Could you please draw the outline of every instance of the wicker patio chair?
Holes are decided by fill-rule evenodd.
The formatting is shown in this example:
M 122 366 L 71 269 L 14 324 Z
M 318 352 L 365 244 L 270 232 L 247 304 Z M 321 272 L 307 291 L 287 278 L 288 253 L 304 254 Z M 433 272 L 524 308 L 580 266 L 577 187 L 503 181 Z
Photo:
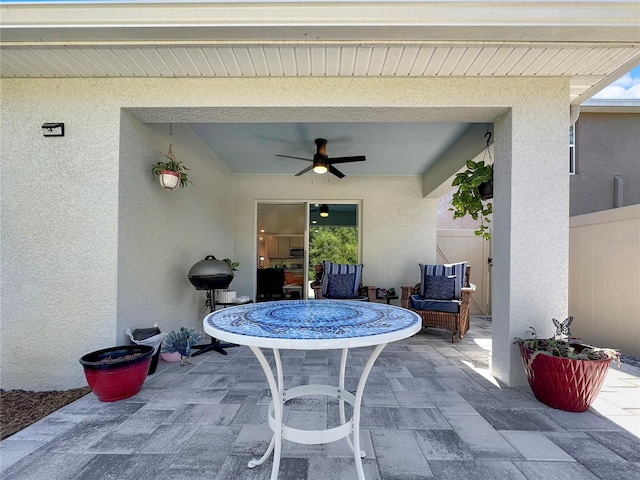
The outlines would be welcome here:
M 358 300 L 376 302 L 376 286 L 362 286 L 361 280 L 362 265 L 356 265 L 338 264 L 323 260 L 321 267 L 316 269 L 317 280 L 310 285 L 313 289 L 315 299 L 331 299 Z M 341 275 L 344 274 L 356 274 L 356 282 L 358 283 L 357 292 L 355 288 L 353 294 L 336 297 L 332 297 L 330 294 L 329 280 L 331 275 Z M 324 273 L 329 272 L 328 276 Z
M 475 285 L 469 283 L 470 273 L 470 266 L 466 266 L 463 286 L 460 290 L 460 298 L 451 300 L 458 305 L 455 312 L 429 309 L 416 309 L 410 307 L 412 295 L 417 295 L 420 291 L 420 283 L 414 287 L 408 286 L 402 286 L 401 306 L 417 313 L 422 319 L 422 323 L 423 327 L 430 327 L 448 330 L 452 332 L 452 343 L 455 343 L 456 333 L 461 340 L 469 328 L 469 307 L 471 295 L 475 290 Z M 439 308 L 438 303 L 445 303 L 440 301 L 430 302 L 435 308 Z

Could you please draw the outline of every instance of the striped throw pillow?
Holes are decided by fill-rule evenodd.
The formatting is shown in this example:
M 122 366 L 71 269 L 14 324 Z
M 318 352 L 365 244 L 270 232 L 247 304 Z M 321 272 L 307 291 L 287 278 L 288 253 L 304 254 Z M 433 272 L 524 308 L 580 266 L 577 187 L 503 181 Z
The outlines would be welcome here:
M 443 276 L 451 278 L 455 277 L 454 299 L 461 299 L 461 290 L 464 285 L 464 280 L 467 262 L 459 262 L 461 263 L 447 264 L 438 264 L 434 265 L 428 264 L 419 264 L 420 268 L 420 295 L 424 297 L 425 295 L 425 286 L 428 284 L 426 276 Z
M 356 265 L 344 264 L 340 264 L 323 260 L 322 263 L 323 267 L 322 290 L 322 295 L 327 296 L 328 289 L 329 275 L 344 274 L 354 274 L 352 287 L 353 295 L 351 296 L 358 296 L 359 292 L 359 286 L 361 281 L 363 264 Z

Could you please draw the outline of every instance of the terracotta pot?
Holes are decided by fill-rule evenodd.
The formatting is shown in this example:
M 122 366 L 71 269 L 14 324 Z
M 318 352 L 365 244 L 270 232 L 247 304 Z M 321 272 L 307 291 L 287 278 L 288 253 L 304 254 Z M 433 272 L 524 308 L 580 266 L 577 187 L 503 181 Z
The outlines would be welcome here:
M 160 184 L 166 189 L 173 190 L 178 186 L 180 180 L 180 176 L 177 172 L 166 170 L 160 172 L 158 176 Z
M 96 351 L 85 355 L 80 360 L 89 386 L 100 401 L 107 402 L 115 401 L 130 397 L 138 393 L 148 373 L 154 349 L 152 346 L 140 345 L 127 345 L 114 347 Z M 126 358 L 136 354 L 140 354 L 134 358 Z
M 529 365 L 529 360 L 533 351 L 519 344 L 522 359 L 529 384 L 536 398 L 544 404 L 557 409 L 573 412 L 581 412 L 586 411 L 599 392 L 606 376 L 611 359 L 595 360 L 582 360 L 563 358 L 542 354 L 538 354 Z M 584 345 L 571 343 L 578 350 Z

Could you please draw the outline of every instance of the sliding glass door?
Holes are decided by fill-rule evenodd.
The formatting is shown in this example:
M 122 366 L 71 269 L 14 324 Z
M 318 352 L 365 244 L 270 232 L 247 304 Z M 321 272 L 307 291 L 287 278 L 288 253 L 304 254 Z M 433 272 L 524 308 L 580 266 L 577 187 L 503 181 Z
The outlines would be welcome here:
M 316 280 L 316 266 L 325 260 L 341 263 L 358 264 L 360 255 L 359 236 L 359 203 L 323 203 L 307 201 L 295 202 L 282 202 L 273 201 L 257 203 L 257 242 L 256 301 L 262 301 L 305 298 L 313 298 L 313 291 L 309 284 Z

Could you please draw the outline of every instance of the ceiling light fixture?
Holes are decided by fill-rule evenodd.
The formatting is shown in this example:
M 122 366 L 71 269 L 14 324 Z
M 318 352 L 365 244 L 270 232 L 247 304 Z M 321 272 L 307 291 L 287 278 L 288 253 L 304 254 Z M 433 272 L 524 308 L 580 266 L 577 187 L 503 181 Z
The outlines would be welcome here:
M 324 159 L 320 158 L 315 158 L 313 162 L 313 170 L 315 173 L 322 174 L 327 173 L 328 169 L 327 165 Z
M 321 217 L 325 218 L 329 216 L 329 208 L 327 204 L 324 204 L 320 206 L 319 213 L 320 217 Z

